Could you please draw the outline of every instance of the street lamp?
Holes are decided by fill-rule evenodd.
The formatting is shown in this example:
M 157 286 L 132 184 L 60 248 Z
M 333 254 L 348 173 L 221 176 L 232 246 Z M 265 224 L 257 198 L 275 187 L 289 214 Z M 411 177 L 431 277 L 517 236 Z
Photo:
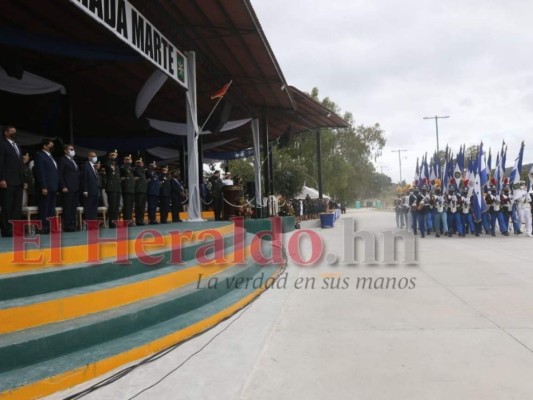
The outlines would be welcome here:
M 400 180 L 400 184 L 401 186 L 403 181 L 402 177 L 402 173 L 401 158 L 401 154 L 402 152 L 406 152 L 408 150 L 401 149 L 403 150 L 392 150 L 392 152 L 396 152 L 398 153 L 399 161 L 399 166 Z
M 432 117 L 423 117 L 423 119 L 435 119 L 436 129 L 437 150 L 437 155 L 439 152 L 439 146 L 438 127 L 438 119 L 444 119 L 451 118 L 448 116 L 436 116 Z

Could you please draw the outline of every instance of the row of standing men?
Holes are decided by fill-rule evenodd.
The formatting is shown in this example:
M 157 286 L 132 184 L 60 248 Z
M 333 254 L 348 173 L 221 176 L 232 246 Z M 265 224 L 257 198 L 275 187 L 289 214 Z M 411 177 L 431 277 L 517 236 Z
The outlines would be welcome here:
M 109 227 L 113 228 L 119 219 L 121 210 L 123 220 L 131 221 L 135 220 L 136 225 L 145 225 L 145 211 L 148 210 L 148 223 L 156 225 L 156 210 L 160 207 L 160 222 L 166 223 L 170 211 L 174 222 L 180 222 L 179 213 L 183 208 L 186 192 L 180 179 L 179 170 L 174 170 L 170 175 L 166 166 L 157 171 L 155 162 L 150 164 L 146 171 L 142 159 L 138 159 L 133 164 L 131 156 L 125 156 L 121 167 L 117 163 L 118 151 L 111 151 L 103 162 L 99 162 L 95 152 L 89 152 L 87 160 L 81 165 L 76 164 L 74 147 L 70 144 L 63 146 L 64 155 L 56 160 L 52 157 L 54 142 L 50 139 L 43 139 L 40 151 L 36 152 L 32 168 L 24 160 L 24 155 L 15 141 L 16 130 L 12 125 L 3 128 L 4 138 L 0 142 L 0 202 L 1 212 L 0 229 L 3 237 L 23 234 L 23 232 L 14 232 L 10 220 L 21 220 L 23 197 L 23 192 L 27 192 L 31 200 L 38 206 L 38 217 L 41 223 L 38 233 L 46 234 L 58 227 L 50 226 L 49 218 L 56 216 L 56 202 L 58 192 L 62 198 L 62 231 L 75 231 L 77 207 L 81 204 L 84 208 L 84 220 L 89 221 L 96 220 L 98 208 L 103 196 L 107 196 Z

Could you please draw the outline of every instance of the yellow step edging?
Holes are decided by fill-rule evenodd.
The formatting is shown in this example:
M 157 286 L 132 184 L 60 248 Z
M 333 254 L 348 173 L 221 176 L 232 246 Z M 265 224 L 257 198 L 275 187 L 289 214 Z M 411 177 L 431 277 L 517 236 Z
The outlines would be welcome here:
M 139 347 L 94 363 L 24 386 L 13 390 L 0 393 L 0 400 L 28 400 L 46 396 L 58 391 L 67 389 L 81 383 L 97 377 L 127 363 L 146 357 L 202 332 L 235 313 L 245 306 L 267 289 L 263 286 L 231 306 L 205 319 L 176 332 Z M 272 276 L 277 278 L 281 272 L 281 268 Z
M 246 258 L 249 254 L 250 245 L 239 254 L 233 252 L 228 255 L 224 255 L 226 259 L 215 265 L 196 264 L 195 266 L 149 279 L 120 286 L 58 299 L 0 310 L 0 334 L 4 334 L 80 317 L 133 303 L 142 300 L 162 294 L 197 281 L 201 273 L 203 278 L 211 276 L 235 265 L 235 261 L 245 261 L 240 259 L 243 253 Z
M 90 247 L 96 245 L 81 244 L 83 245 L 68 246 L 55 249 L 46 248 L 40 249 L 33 248 L 23 252 L 8 252 L 0 253 L 0 275 L 5 274 L 16 273 L 40 270 L 45 268 L 60 267 L 87 263 L 90 259 L 89 255 Z M 182 243 L 188 241 L 190 242 L 197 241 L 199 235 L 204 235 L 208 231 L 218 231 L 222 236 L 234 231 L 234 224 L 229 225 L 216 228 L 212 228 L 196 231 L 188 230 L 180 231 L 180 236 L 184 239 Z M 113 242 L 106 242 L 98 244 L 99 248 L 99 257 L 100 261 L 118 259 L 117 251 L 123 246 L 125 241 L 117 241 Z M 136 255 L 136 238 L 127 240 L 127 249 L 128 255 Z M 157 245 L 157 246 L 163 249 L 171 245 L 171 234 L 160 234 L 165 242 Z M 39 260 L 42 256 L 42 261 L 37 263 L 17 262 L 17 260 Z M 57 263 L 50 262 L 58 258 L 57 252 L 60 252 L 60 256 L 61 262 Z M 185 235 L 191 232 L 190 239 Z M 151 250 L 155 250 L 152 245 Z

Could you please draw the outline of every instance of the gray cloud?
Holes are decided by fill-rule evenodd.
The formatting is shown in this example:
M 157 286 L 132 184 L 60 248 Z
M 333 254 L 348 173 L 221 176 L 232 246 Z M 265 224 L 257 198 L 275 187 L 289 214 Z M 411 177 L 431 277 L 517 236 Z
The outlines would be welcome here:
M 402 147 L 410 150 L 403 175 L 411 177 L 417 155 L 435 150 L 436 143 L 434 122 L 422 120 L 424 116 L 449 114 L 451 118 L 439 124 L 440 147 L 444 148 L 447 142 L 456 150 L 461 144 L 474 145 L 483 140 L 487 147 L 499 148 L 503 138 L 509 143 L 509 158 L 514 158 L 521 141 L 528 138 L 533 128 L 533 56 L 529 49 L 533 48 L 533 28 L 530 21 L 533 3 L 526 1 L 417 1 L 303 0 L 253 0 L 253 4 L 273 50 L 289 83 L 305 91 L 318 86 L 321 96 L 328 96 L 344 110 L 352 112 L 357 123 L 372 124 L 378 121 L 386 131 L 388 144 L 379 163 L 390 165 L 385 171 L 397 180 L 397 155 L 389 150 Z M 533 151 L 526 142 L 525 160 L 533 160 Z

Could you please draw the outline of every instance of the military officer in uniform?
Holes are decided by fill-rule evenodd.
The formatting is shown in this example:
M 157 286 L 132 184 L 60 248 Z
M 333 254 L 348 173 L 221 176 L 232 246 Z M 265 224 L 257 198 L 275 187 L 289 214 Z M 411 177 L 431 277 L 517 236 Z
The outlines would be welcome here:
M 526 192 L 525 181 L 519 181 L 519 185 L 518 189 L 514 190 L 512 198 L 516 205 L 519 216 L 520 221 L 525 224 L 525 232 L 527 237 L 533 237 L 532 230 L 532 222 L 531 207 L 530 205 L 531 199 L 527 191 Z
M 134 179 L 135 183 L 135 201 L 134 199 L 135 217 L 136 225 L 141 226 L 145 225 L 144 218 L 145 211 L 146 207 L 147 197 L 147 182 L 144 168 L 144 164 L 142 158 L 135 161 L 135 166 L 133 170 Z
M 159 175 L 160 185 L 159 205 L 160 213 L 160 223 L 168 223 L 168 216 L 170 209 L 171 185 L 170 177 L 168 173 L 168 166 L 163 166 Z
M 120 176 L 120 171 L 116 161 L 118 154 L 119 153 L 115 150 L 108 153 L 108 159 L 104 162 L 104 166 L 106 177 L 106 181 L 105 190 L 107 195 L 108 207 L 108 212 L 109 228 L 116 228 L 115 222 L 119 217 L 119 212 L 121 191 Z
M 158 204 L 159 199 L 160 187 L 160 182 L 159 177 L 156 172 L 157 163 L 154 160 L 149 166 L 147 173 L 146 171 L 147 189 L 147 204 L 148 212 L 149 224 L 157 224 L 156 217 L 156 212 Z
M 489 207 L 490 223 L 492 236 L 495 236 L 496 221 L 498 221 L 499 228 L 502 234 L 506 236 L 509 236 L 508 230 L 507 223 L 504 219 L 503 215 L 501 211 L 501 197 L 497 195 L 497 190 L 496 186 L 491 185 L 487 194 L 485 198 L 486 203 Z
M 124 221 L 132 221 L 132 217 L 134 205 L 135 195 L 135 178 L 133 172 L 131 155 L 123 157 L 123 164 L 120 170 L 121 189 L 122 197 L 122 216 Z
M 179 169 L 172 172 L 171 187 L 171 206 L 172 222 L 182 222 L 179 215 L 182 210 L 182 204 L 185 193 L 185 189 L 180 181 L 180 174 Z
M 210 192 L 213 201 L 213 205 L 215 217 L 216 221 L 222 220 L 222 208 L 223 204 L 222 189 L 223 184 L 220 175 L 220 171 L 216 170 L 209 180 Z

